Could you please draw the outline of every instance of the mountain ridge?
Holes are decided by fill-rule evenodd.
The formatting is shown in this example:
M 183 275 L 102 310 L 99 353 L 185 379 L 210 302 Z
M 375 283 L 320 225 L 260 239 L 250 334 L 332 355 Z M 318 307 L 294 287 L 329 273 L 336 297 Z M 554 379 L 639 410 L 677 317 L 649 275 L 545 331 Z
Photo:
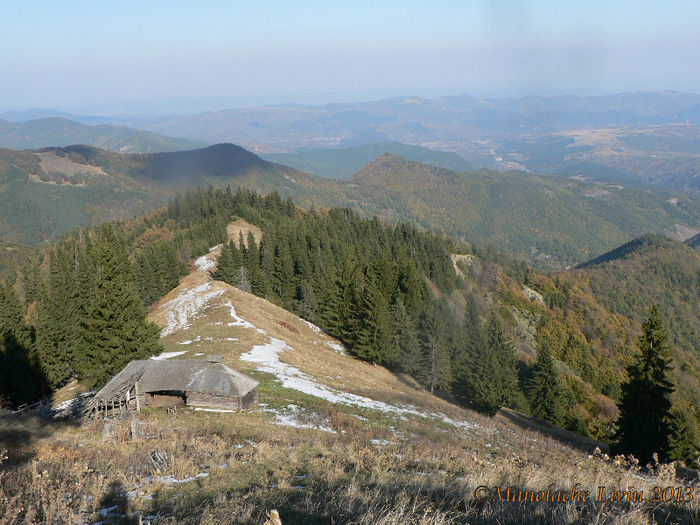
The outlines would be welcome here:
M 174 138 L 143 130 L 108 124 L 86 125 L 61 116 L 37 119 L 21 122 L 10 122 L 0 119 L 0 147 L 18 150 L 52 147 L 63 147 L 79 143 L 123 153 L 138 153 L 174 151 L 192 149 L 205 146 L 204 142 L 183 138 Z

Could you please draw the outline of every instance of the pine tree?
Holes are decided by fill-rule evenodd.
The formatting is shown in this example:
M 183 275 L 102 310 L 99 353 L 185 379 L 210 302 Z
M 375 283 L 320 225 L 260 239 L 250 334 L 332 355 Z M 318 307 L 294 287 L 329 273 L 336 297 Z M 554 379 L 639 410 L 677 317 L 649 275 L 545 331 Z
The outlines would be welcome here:
M 410 374 L 415 374 L 419 366 L 420 354 L 420 350 L 415 322 L 407 310 L 401 297 L 398 297 L 391 307 L 391 319 L 392 325 L 391 329 L 392 339 L 391 344 L 393 348 L 391 353 L 395 356 L 395 364 L 401 370 Z
M 518 383 L 518 375 L 512 342 L 504 333 L 502 324 L 496 315 L 492 313 L 486 328 L 484 352 L 478 360 L 475 370 L 478 375 L 478 380 L 475 386 L 475 397 L 473 401 L 475 408 L 493 414 L 503 406 L 523 410 L 528 408 Z
M 537 352 L 537 358 L 534 367 L 532 376 L 527 386 L 527 391 L 532 412 L 534 416 L 556 425 L 561 425 L 563 420 L 562 389 L 560 379 L 554 367 L 554 363 L 549 346 L 546 342 L 541 342 Z
M 449 355 L 446 348 L 444 319 L 436 315 L 434 309 L 430 309 L 422 314 L 419 320 L 419 338 L 422 357 L 421 361 L 422 369 L 418 375 L 419 380 L 429 388 L 431 395 L 436 390 L 446 389 L 450 382 L 450 370 Z
M 147 357 L 160 352 L 162 348 L 158 342 L 159 330 L 155 325 L 146 321 L 146 311 L 138 296 L 124 241 L 111 225 L 104 225 L 100 230 L 91 254 L 94 262 L 95 276 L 91 296 L 80 319 L 80 339 L 74 367 L 80 378 L 92 386 L 102 383 L 132 360 Z
M 668 350 L 666 342 L 667 335 L 657 308 L 653 306 L 649 317 L 642 325 L 643 332 L 639 339 L 638 346 L 641 353 L 636 362 L 627 368 L 629 380 L 622 385 L 622 396 L 613 449 L 617 453 L 632 454 L 643 463 L 648 463 L 656 452 L 661 460 L 666 460 L 669 455 L 669 447 L 671 396 L 674 388 L 667 378 L 670 360 L 666 356 Z
M 700 467 L 700 438 L 698 434 L 695 420 L 688 409 L 674 408 L 671 412 L 670 425 L 671 433 L 669 437 L 669 459 L 673 460 L 682 461 L 692 468 L 696 468 Z
M 24 320 L 22 307 L 11 286 L 0 281 L 0 406 L 4 404 L 15 407 L 25 403 L 30 403 L 49 393 L 49 386 L 41 368 L 35 349 L 33 338 L 29 329 Z

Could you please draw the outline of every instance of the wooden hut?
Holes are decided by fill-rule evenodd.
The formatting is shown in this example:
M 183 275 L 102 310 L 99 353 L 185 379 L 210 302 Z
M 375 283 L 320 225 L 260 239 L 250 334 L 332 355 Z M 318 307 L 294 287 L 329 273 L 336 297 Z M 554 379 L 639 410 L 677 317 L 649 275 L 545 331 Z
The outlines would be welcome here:
M 250 409 L 257 401 L 257 381 L 224 365 L 217 359 L 208 361 L 191 359 L 180 359 L 176 360 L 137 360 L 131 362 L 97 393 L 86 407 L 87 413 L 118 408 L 136 410 L 149 406 L 158 407 L 185 406 L 199 408 L 239 410 Z

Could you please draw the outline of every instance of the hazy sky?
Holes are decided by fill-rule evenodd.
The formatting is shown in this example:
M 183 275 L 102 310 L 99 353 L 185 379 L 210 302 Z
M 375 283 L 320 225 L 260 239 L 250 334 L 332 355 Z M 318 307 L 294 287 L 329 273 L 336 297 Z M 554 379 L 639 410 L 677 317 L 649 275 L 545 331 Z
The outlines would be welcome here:
M 529 1 L 525 0 L 352 2 L 259 0 L 246 2 L 227 1 L 127 0 L 0 0 L 0 108 L 46 108 L 143 111 L 149 108 L 198 109 L 259 103 L 349 101 L 399 95 L 433 96 L 463 93 L 494 96 L 532 94 L 596 94 L 622 91 L 668 89 L 700 93 L 700 1 Z

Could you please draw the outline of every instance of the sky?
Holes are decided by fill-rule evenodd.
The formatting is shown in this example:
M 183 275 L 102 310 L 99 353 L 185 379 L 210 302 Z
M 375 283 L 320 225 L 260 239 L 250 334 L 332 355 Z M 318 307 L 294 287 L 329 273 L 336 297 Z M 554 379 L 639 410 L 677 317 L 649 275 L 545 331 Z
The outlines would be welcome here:
M 432 97 L 468 93 L 476 96 L 579 95 L 658 90 L 700 91 L 700 1 L 551 1 L 547 0 L 375 1 L 355 0 L 351 2 L 259 0 L 255 1 L 103 0 L 1 0 L 0 5 L 0 109 L 50 108 L 100 114 L 201 111 L 261 104 L 350 102 L 396 96 Z

